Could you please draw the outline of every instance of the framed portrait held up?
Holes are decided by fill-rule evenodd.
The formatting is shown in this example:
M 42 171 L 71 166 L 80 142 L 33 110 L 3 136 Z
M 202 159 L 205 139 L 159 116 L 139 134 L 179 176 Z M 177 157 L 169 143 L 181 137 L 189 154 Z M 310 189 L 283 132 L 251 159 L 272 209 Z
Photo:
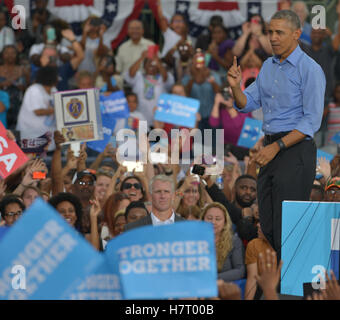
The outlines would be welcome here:
M 54 96 L 55 114 L 57 130 L 61 132 L 66 140 L 65 144 L 69 144 L 75 142 L 80 142 L 100 140 L 103 139 L 102 121 L 101 117 L 99 99 L 99 90 L 94 88 L 92 89 L 63 91 L 55 93 Z

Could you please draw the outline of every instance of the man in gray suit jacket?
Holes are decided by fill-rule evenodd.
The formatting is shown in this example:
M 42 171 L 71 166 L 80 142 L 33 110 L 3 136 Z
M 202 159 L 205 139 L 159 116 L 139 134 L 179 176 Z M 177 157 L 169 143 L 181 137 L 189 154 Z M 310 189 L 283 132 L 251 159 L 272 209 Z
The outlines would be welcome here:
M 154 176 L 150 183 L 150 188 L 149 188 L 152 200 L 152 212 L 148 215 L 134 222 L 128 224 L 124 226 L 125 231 L 130 230 L 137 227 L 148 225 L 154 225 L 154 226 L 170 224 L 180 221 L 184 221 L 186 220 L 174 212 L 172 208 L 172 204 L 174 200 L 175 194 L 175 188 L 173 180 L 171 177 L 164 175 L 158 175 Z

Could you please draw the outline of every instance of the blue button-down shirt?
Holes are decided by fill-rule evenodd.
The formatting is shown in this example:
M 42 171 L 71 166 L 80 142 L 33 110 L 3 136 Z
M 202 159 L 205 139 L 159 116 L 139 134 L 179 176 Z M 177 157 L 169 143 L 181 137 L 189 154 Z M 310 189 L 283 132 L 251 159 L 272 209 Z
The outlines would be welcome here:
M 295 129 L 308 136 L 313 137 L 314 133 L 318 131 L 320 127 L 324 108 L 324 101 L 326 82 L 324 73 L 320 66 L 298 47 L 282 62 L 276 56 L 269 58 L 265 61 L 257 78 L 244 92 L 247 98 L 247 105 L 241 110 L 234 106 L 238 110 L 242 112 L 250 112 L 262 107 L 264 116 L 263 127 L 264 134 L 271 134 L 290 131 Z

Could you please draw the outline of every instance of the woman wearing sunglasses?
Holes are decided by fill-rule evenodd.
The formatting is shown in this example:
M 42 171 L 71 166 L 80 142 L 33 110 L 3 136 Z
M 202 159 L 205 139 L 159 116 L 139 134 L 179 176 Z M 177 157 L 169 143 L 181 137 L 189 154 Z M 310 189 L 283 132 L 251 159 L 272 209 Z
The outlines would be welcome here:
M 120 191 L 126 194 L 129 198 L 131 202 L 136 201 L 143 201 L 143 202 L 147 201 L 147 193 L 143 184 L 140 178 L 136 176 L 129 176 L 123 180 L 121 185 L 120 187 Z

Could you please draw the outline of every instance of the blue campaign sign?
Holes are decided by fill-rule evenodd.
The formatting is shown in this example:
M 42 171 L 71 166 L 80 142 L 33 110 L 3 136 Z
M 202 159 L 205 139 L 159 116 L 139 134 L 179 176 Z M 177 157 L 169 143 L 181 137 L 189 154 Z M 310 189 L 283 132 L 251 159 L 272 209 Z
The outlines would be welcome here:
M 104 256 L 105 255 L 100 254 L 100 259 L 102 262 L 96 270 L 96 271 L 92 273 L 87 276 L 75 286 L 66 294 L 64 294 L 63 299 L 72 300 L 122 300 L 123 298 L 121 290 L 120 278 L 119 277 L 118 272 L 114 272 L 109 266 Z
M 105 267 L 105 258 L 98 252 L 51 207 L 42 200 L 38 198 L 33 204 L 10 229 L 0 243 L 0 299 L 72 299 L 76 293 L 88 293 L 87 297 L 94 299 L 100 297 L 99 293 L 107 292 L 108 288 L 98 288 L 93 292 L 89 286 L 83 285 L 87 278 L 93 275 L 107 274 Z M 120 294 L 118 287 L 111 284 L 111 292 Z M 22 272 L 17 274 L 18 270 Z
M 102 115 L 107 114 L 117 119 L 118 118 L 128 118 L 129 116 L 129 110 L 127 101 L 123 91 L 118 91 L 106 96 L 106 95 L 101 94 L 100 97 L 100 101 L 101 111 Z
M 340 132 L 337 132 L 332 138 L 331 140 L 338 144 L 340 144 Z
M 125 299 L 157 299 L 217 296 L 217 271 L 213 228 L 211 224 L 203 222 L 178 222 L 170 225 L 160 226 L 148 226 L 137 228 L 122 234 L 108 243 L 105 254 L 111 267 L 119 267 L 120 277 Z
M 89 148 L 98 152 L 103 152 L 106 146 L 109 142 L 112 135 L 113 134 L 116 123 L 116 119 L 107 114 L 102 114 L 102 122 L 103 136 L 103 140 L 100 140 L 87 142 L 87 145 Z
M 262 128 L 263 123 L 262 121 L 250 118 L 246 118 L 239 138 L 237 145 L 243 147 L 250 148 L 254 147 L 254 146 L 259 139 L 264 135 Z
M 303 296 L 303 283 L 317 282 L 320 275 L 323 277 L 326 270 L 333 270 L 339 280 L 339 267 L 340 203 L 324 202 L 304 202 L 284 201 L 282 207 L 282 241 L 281 239 L 282 251 L 281 258 L 283 262 L 283 266 L 281 272 L 281 293 L 289 295 Z
M 196 113 L 198 112 L 200 104 L 199 100 L 194 99 L 170 94 L 161 94 L 158 101 L 157 107 L 158 107 L 155 113 L 155 120 L 180 126 L 191 128 L 195 128 L 196 118 Z

